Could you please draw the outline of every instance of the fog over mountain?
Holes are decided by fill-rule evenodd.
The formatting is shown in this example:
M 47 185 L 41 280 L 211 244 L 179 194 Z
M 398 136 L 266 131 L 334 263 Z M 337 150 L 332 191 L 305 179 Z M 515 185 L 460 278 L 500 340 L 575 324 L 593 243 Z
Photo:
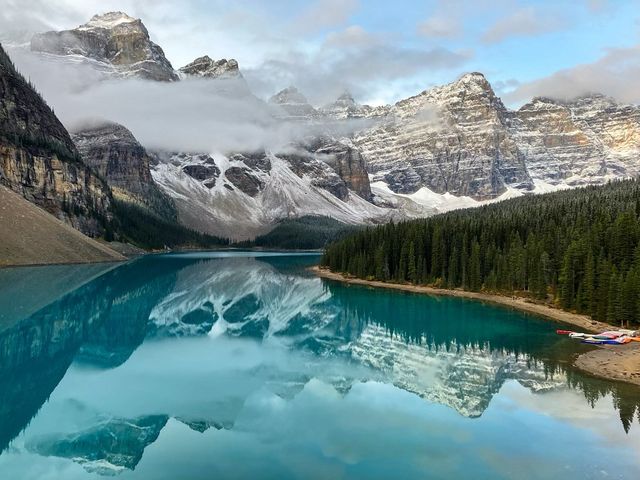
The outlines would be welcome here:
M 115 79 L 93 62 L 71 61 L 61 63 L 58 58 L 48 55 L 37 55 L 21 49 L 12 49 L 11 56 L 21 70 L 36 86 L 69 130 L 75 130 L 89 121 L 111 120 L 127 126 L 145 146 L 156 149 L 223 152 L 244 149 L 251 150 L 269 148 L 278 149 L 296 139 L 326 130 L 322 124 L 304 125 L 276 121 L 266 103 L 252 95 L 233 96 L 206 78 L 189 78 L 179 82 L 165 83 L 135 78 Z M 335 125 L 344 136 L 362 126 L 362 122 L 355 121 L 350 124 Z

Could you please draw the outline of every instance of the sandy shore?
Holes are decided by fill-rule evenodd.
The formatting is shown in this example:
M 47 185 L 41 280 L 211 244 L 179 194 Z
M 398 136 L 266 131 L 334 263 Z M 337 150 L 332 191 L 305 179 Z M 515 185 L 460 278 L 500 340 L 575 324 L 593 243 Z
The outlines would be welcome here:
M 576 327 L 575 329 L 597 333 L 618 328 L 609 324 L 596 321 L 586 316 L 563 311 L 547 305 L 537 304 L 521 298 L 459 290 L 440 289 L 431 287 L 363 280 L 344 276 L 316 266 L 311 269 L 317 275 L 324 278 L 350 284 L 405 291 L 424 294 L 467 298 L 504 306 L 541 316 Z M 608 379 L 623 381 L 640 385 L 640 343 L 632 342 L 631 344 L 616 346 L 602 346 L 579 356 L 574 363 L 576 367 L 592 375 Z
M 593 375 L 604 378 L 617 380 L 640 385 L 640 342 L 631 342 L 633 343 L 621 346 L 603 346 L 593 351 L 580 355 L 574 363 L 577 368 Z

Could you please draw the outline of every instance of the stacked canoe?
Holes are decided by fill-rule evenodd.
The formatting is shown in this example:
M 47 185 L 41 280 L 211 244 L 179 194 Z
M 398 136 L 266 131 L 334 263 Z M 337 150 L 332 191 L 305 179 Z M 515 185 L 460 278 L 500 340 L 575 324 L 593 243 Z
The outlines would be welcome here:
M 640 332 L 635 330 L 620 329 L 620 330 L 605 331 L 599 334 L 585 333 L 577 332 L 566 330 L 557 330 L 556 333 L 562 335 L 567 335 L 571 338 L 579 340 L 583 343 L 601 345 L 620 345 L 632 342 L 640 342 Z

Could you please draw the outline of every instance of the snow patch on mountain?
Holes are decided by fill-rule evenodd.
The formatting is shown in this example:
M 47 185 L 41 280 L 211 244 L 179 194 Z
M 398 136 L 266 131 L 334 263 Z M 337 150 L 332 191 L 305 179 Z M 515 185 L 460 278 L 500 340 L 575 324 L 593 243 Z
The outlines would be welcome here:
M 78 30 L 89 30 L 95 28 L 111 29 L 119 25 L 127 23 L 132 23 L 137 20 L 123 12 L 117 11 L 119 12 L 110 12 L 100 15 L 95 15 L 85 24 L 78 27 Z
M 323 188 L 313 185 L 317 179 L 307 174 L 300 176 L 294 173 L 289 162 L 271 153 L 266 154 L 270 164 L 270 171 L 266 172 L 219 153 L 210 155 L 221 173 L 212 187 L 205 186 L 203 182 L 188 175 L 184 168 L 201 161 L 200 157 L 174 155 L 167 161 L 160 162 L 152 168 L 153 178 L 167 194 L 173 198 L 177 206 L 181 223 L 197 230 L 238 240 L 252 238 L 267 231 L 280 220 L 308 215 L 323 215 L 350 224 L 357 224 L 365 222 L 383 222 L 396 218 L 393 212 L 368 202 L 351 191 L 346 199 L 342 200 Z M 256 194 L 252 196 L 239 188 L 234 174 L 239 171 L 256 180 L 260 185 Z M 233 170 L 235 184 L 228 178 Z

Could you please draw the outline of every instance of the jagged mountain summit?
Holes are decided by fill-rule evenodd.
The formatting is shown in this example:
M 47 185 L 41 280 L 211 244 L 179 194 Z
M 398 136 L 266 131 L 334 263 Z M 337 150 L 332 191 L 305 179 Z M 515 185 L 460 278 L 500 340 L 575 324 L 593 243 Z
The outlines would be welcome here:
M 121 12 L 112 12 L 101 15 L 96 15 L 88 22 L 74 29 L 58 32 L 53 31 L 35 35 L 31 41 L 31 51 L 67 56 L 71 55 L 85 57 L 112 66 L 115 72 L 126 77 L 133 76 L 151 80 L 164 81 L 176 81 L 178 77 L 160 46 L 151 41 L 148 31 L 140 19 L 136 19 Z
M 277 108 L 276 116 L 290 120 L 305 120 L 320 116 L 319 112 L 312 106 L 304 95 L 294 86 L 290 86 L 274 95 L 269 99 L 269 103 Z
M 370 115 L 373 109 L 367 105 L 362 105 L 355 101 L 351 93 L 346 91 L 333 102 L 325 106 L 320 109 L 323 115 L 340 120 L 356 118 L 364 118 Z
M 596 94 L 571 101 L 562 101 L 538 98 L 516 111 L 508 110 L 482 74 L 476 72 L 464 75 L 454 83 L 431 89 L 384 109 L 377 109 L 368 115 L 380 118 L 378 125 L 355 133 L 354 143 L 360 148 L 373 176 L 374 186 L 418 200 L 433 198 L 433 194 L 448 194 L 480 200 L 486 200 L 535 191 L 603 183 L 611 179 L 640 175 L 640 109 L 635 106 L 618 104 L 613 100 Z
M 214 78 L 242 78 L 238 63 L 235 59 L 223 59 L 216 61 L 205 55 L 205 56 L 197 58 L 192 62 L 185 66 L 179 69 L 179 72 L 187 76 Z
M 195 59 L 195 60 L 187 65 L 179 69 L 177 73 L 181 79 L 198 79 L 211 80 L 214 87 L 218 94 L 239 98 L 252 96 L 252 93 L 248 85 L 239 68 L 238 62 L 234 59 L 228 59 L 213 60 L 207 55 Z
M 45 32 L 32 37 L 30 47 L 33 52 L 54 55 L 73 63 L 86 63 L 106 78 L 138 78 L 155 81 L 174 81 L 190 78 L 198 78 L 219 81 L 216 85 L 218 91 L 231 95 L 246 96 L 252 94 L 235 59 L 212 60 L 208 55 L 197 57 L 194 61 L 175 71 L 160 46 L 151 41 L 149 33 L 141 19 L 136 19 L 122 12 L 111 12 L 100 15 L 95 15 L 89 22 L 71 30 Z

